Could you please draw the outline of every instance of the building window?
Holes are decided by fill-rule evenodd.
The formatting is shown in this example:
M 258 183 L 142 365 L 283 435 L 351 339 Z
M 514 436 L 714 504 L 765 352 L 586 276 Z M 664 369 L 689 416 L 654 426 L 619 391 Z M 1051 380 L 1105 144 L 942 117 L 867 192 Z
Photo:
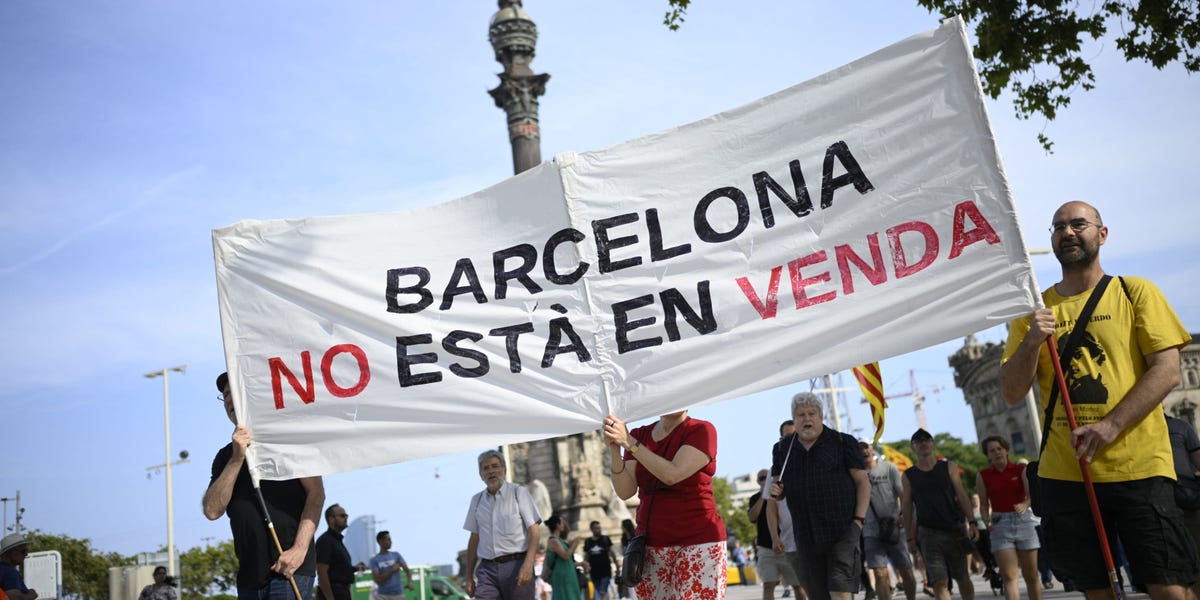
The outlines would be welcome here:
M 1016 454 L 1026 454 L 1026 448 L 1022 432 L 1015 432 L 1011 434 L 1011 439 L 1013 450 Z
M 1186 389 L 1194 389 L 1200 387 L 1200 375 L 1198 375 L 1197 370 L 1189 369 L 1184 372 L 1184 382 L 1183 387 Z

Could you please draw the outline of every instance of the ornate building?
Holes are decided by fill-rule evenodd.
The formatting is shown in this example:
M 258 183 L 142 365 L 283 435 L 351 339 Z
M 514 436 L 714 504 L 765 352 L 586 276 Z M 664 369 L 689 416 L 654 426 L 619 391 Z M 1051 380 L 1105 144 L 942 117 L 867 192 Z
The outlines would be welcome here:
M 965 338 L 963 347 L 947 359 L 954 370 L 956 386 L 963 390 L 965 400 L 971 407 L 975 422 L 977 439 L 992 435 L 1001 435 L 1011 441 L 1014 453 L 1032 458 L 1037 455 L 1041 438 L 1040 395 L 1032 389 L 1022 404 L 1010 406 L 1000 397 L 998 377 L 1003 345 L 990 342 L 982 345 L 972 334 Z M 1181 383 L 1164 399 L 1163 407 L 1167 414 L 1183 419 L 1200 429 L 1200 349 L 1199 334 L 1192 333 L 1193 342 L 1181 352 Z

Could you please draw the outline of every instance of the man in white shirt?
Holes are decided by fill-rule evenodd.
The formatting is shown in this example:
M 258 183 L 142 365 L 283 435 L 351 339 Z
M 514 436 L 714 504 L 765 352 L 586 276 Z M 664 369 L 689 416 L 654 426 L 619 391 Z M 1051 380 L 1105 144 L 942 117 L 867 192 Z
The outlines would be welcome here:
M 477 600 L 534 600 L 533 569 L 539 544 L 541 518 L 530 493 L 522 486 L 506 481 L 506 467 L 502 456 L 497 450 L 487 450 L 478 457 L 480 476 L 487 488 L 473 497 L 464 523 L 464 529 L 470 532 L 466 560 L 466 593 Z

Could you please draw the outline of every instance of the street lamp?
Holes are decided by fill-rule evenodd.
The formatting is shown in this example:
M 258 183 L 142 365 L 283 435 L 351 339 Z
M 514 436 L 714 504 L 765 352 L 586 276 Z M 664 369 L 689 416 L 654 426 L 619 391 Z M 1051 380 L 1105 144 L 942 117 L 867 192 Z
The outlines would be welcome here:
M 164 419 L 165 445 L 165 458 L 167 513 L 167 531 L 168 575 L 176 575 L 174 562 L 175 552 L 173 522 L 173 507 L 170 436 L 169 402 L 168 379 L 168 372 L 175 372 L 184 373 L 187 365 L 180 365 L 175 367 L 168 368 L 145 374 L 145 378 L 153 378 L 161 376 L 163 380 Z

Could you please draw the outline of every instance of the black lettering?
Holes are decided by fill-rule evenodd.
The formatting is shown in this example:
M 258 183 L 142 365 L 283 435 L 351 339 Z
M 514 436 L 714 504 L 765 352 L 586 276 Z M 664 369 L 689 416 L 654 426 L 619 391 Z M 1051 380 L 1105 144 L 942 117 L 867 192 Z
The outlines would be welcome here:
M 469 339 L 474 342 L 480 341 L 484 335 L 474 332 L 459 330 L 453 330 L 442 340 L 442 346 L 446 352 L 452 355 L 476 361 L 478 366 L 467 368 L 457 363 L 451 364 L 448 369 L 457 376 L 467 378 L 479 377 L 487 374 L 490 368 L 487 356 L 481 351 L 458 347 L 458 342 Z
M 710 285 L 708 280 L 697 283 L 698 300 L 700 305 L 700 314 L 693 310 L 691 306 L 680 292 L 676 289 L 672 288 L 662 291 L 660 295 L 664 310 L 664 325 L 670 341 L 677 341 L 681 339 L 678 325 L 677 312 L 682 313 L 685 321 L 693 328 L 702 335 L 710 333 L 716 330 L 717 326 L 709 289 Z
M 753 174 L 753 178 L 762 216 L 764 227 L 768 229 L 773 227 L 775 223 L 773 212 L 768 194 L 768 189 L 772 192 L 798 217 L 806 216 L 814 210 L 799 160 L 793 160 L 789 164 L 795 194 L 794 198 L 790 195 L 765 171 Z
M 672 248 L 663 249 L 663 237 L 657 209 L 652 209 L 646 210 L 646 215 L 647 227 L 649 231 L 650 253 L 651 261 L 656 262 L 668 259 L 691 252 L 691 245 L 686 243 L 678 245 Z
M 385 298 L 388 312 L 397 313 L 417 313 L 431 305 L 433 301 L 433 297 L 426 287 L 430 280 L 430 271 L 423 267 L 407 267 L 387 270 Z M 416 294 L 420 297 L 419 301 L 409 304 L 400 304 L 397 297 L 401 294 Z M 400 287 L 399 283 L 400 277 L 414 275 L 418 278 L 417 284 L 410 286 Z
M 737 237 L 745 230 L 749 223 L 749 208 L 745 194 L 735 187 L 722 187 L 710 192 L 702 198 L 696 207 L 694 215 L 694 229 L 701 240 L 710 243 L 718 243 L 728 241 Z M 732 200 L 737 211 L 738 222 L 730 231 L 722 233 L 717 232 L 712 226 L 708 219 L 708 210 L 715 200 L 723 197 Z
M 522 369 L 520 356 L 518 352 L 518 339 L 521 334 L 526 333 L 530 333 L 534 331 L 534 326 L 530 323 L 521 323 L 515 325 L 492 329 L 489 333 L 490 336 L 505 337 L 506 350 L 509 358 L 510 371 L 513 373 L 520 373 Z
M 541 287 L 527 275 L 536 267 L 537 251 L 535 247 L 529 244 L 521 244 L 493 253 L 493 266 L 495 289 L 494 298 L 498 300 L 507 298 L 507 281 L 515 279 L 519 281 L 532 294 L 536 294 L 542 291 Z M 511 270 L 505 270 L 504 264 L 508 258 L 521 258 L 521 264 Z
M 661 336 L 630 341 L 627 336 L 629 332 L 641 327 L 652 325 L 657 321 L 653 316 L 633 321 L 629 320 L 629 312 L 636 309 L 654 304 L 654 297 L 649 294 L 632 299 L 612 304 L 616 332 L 615 336 L 619 354 L 647 347 L 661 345 L 663 342 Z
M 411 366 L 417 364 L 436 363 L 438 357 L 436 353 L 408 354 L 408 346 L 433 343 L 431 334 L 421 334 L 412 336 L 396 336 L 396 352 L 399 383 L 401 387 L 407 387 L 438 382 L 442 380 L 442 373 L 435 372 L 412 374 Z
M 636 244 L 639 240 L 636 235 L 627 236 L 609 239 L 608 230 L 618 226 L 636 222 L 640 219 L 636 213 L 627 213 L 621 215 L 593 221 L 592 226 L 596 239 L 599 267 L 600 273 L 607 273 L 641 264 L 642 258 L 637 256 L 613 262 L 610 258 L 610 250 Z
M 558 246 L 564 243 L 571 242 L 577 244 L 587 237 L 581 232 L 571 227 L 557 232 L 550 237 L 546 243 L 543 252 L 543 270 L 547 280 L 557 285 L 571 285 L 580 279 L 586 272 L 590 265 L 582 260 L 574 271 L 565 275 L 558 273 L 555 263 L 555 253 Z
M 828 148 L 824 159 L 821 195 L 821 206 L 824 210 L 832 205 L 834 190 L 852 184 L 861 195 L 875 189 L 863 172 L 844 141 L 838 141 Z M 836 156 L 847 172 L 837 177 L 833 177 L 833 161 Z
M 541 368 L 548 368 L 552 366 L 555 359 L 558 355 L 574 351 L 580 363 L 591 361 L 591 356 L 587 349 L 566 316 L 553 319 L 549 322 L 550 334 L 545 349 L 541 364 Z M 560 344 L 563 333 L 569 338 L 571 343 L 567 345 Z
M 487 298 L 483 291 L 477 274 L 472 262 L 469 258 L 461 258 L 457 262 L 443 294 L 443 299 L 439 309 L 444 311 L 451 307 L 454 296 L 469 293 L 473 295 L 477 303 L 483 304 L 487 302 Z M 467 285 L 457 285 L 464 276 L 467 280 Z

